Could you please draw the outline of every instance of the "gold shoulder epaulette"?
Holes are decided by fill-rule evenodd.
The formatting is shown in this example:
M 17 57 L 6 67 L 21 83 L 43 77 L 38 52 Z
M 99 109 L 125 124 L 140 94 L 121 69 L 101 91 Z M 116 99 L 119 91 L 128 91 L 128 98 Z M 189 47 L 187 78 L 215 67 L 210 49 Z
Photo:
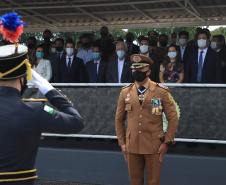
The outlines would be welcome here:
M 68 101 L 70 103 L 73 105 L 73 103 L 69 100 L 67 96 L 63 94 L 61 90 L 57 88 L 56 90 L 62 94 Z
M 126 86 L 122 87 L 122 89 L 124 89 L 133 85 L 135 83 L 132 83 Z
M 31 98 L 27 99 L 23 98 L 22 100 L 25 102 L 47 102 L 47 99 L 37 99 Z
M 157 86 L 162 88 L 166 90 L 170 90 L 169 89 L 168 87 L 161 84 L 157 83 Z

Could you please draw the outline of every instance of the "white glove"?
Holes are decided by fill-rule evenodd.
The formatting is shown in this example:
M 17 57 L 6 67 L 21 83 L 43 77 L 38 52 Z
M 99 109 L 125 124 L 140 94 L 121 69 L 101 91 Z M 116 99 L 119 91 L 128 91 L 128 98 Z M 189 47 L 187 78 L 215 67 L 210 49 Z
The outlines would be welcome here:
M 32 77 L 36 86 L 37 86 L 40 92 L 44 95 L 51 90 L 55 88 L 47 81 L 47 80 L 42 77 L 36 72 L 33 70 L 32 71 Z

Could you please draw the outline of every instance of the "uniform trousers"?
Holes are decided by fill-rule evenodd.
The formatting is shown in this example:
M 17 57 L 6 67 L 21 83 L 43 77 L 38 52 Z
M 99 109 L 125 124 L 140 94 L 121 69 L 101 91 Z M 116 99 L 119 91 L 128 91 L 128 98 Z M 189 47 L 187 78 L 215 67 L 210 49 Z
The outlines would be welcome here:
M 162 163 L 160 162 L 159 161 L 159 154 L 139 154 L 127 153 L 128 166 L 130 179 L 130 184 L 133 185 L 144 185 L 144 170 L 146 166 L 146 179 L 147 185 L 160 185 L 160 179 Z

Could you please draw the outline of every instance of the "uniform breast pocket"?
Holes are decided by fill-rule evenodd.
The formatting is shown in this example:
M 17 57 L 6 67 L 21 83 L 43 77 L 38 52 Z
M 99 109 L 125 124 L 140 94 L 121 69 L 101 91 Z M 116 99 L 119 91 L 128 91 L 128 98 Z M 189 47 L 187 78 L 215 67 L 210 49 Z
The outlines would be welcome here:
M 125 110 L 126 110 L 129 117 L 132 117 L 132 108 L 131 104 L 126 104 L 125 106 Z

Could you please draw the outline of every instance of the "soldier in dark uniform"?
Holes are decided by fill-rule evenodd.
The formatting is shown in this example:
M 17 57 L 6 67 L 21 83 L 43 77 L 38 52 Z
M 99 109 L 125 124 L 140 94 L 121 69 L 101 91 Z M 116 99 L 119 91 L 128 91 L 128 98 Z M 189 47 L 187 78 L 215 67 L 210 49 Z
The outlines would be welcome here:
M 42 132 L 68 134 L 76 133 L 82 130 L 84 126 L 84 121 L 68 99 L 57 90 L 37 73 L 31 70 L 29 62 L 26 58 L 27 52 L 27 46 L 18 45 L 16 51 L 14 45 L 0 46 L 0 127 L 0 185 L 34 185 L 34 179 L 37 178 L 36 171 L 34 167 L 36 157 L 39 143 Z M 42 101 L 24 101 L 21 99 L 21 95 L 25 89 L 27 79 L 31 81 L 31 74 L 35 84 L 39 89 L 42 94 L 44 94 L 51 104 L 55 106 L 58 110 L 55 110 L 48 106 Z

